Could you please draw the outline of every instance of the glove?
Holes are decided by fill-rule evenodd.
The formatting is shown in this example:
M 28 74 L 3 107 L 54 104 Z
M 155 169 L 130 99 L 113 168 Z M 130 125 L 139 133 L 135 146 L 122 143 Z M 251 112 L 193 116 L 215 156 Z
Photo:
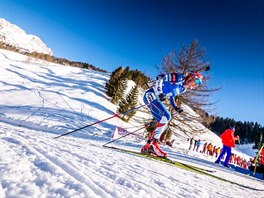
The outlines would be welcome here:
M 179 114 L 183 112 L 183 109 L 177 107 L 175 110 L 179 113 Z
M 158 95 L 160 101 L 165 101 L 166 99 L 166 95 L 162 93 Z

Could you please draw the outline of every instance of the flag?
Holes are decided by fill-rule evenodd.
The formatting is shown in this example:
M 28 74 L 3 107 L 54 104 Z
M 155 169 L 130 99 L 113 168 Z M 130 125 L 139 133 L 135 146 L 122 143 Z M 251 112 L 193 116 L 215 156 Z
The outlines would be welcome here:
M 125 135 L 129 133 L 130 132 L 125 129 L 120 127 L 116 127 L 116 128 L 112 136 L 113 139 L 115 139 L 121 136 Z

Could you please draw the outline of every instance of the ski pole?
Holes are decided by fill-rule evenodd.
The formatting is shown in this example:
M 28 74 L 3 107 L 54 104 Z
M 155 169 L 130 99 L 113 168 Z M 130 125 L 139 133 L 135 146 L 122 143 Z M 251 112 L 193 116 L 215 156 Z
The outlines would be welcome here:
M 117 140 L 119 140 L 127 136 L 135 133 L 141 130 L 142 129 L 146 128 L 146 126 L 145 126 L 143 127 L 142 127 L 136 130 L 122 136 L 116 139 L 110 141 L 104 144 L 103 147 L 108 147 L 105 145 L 107 145 Z
M 83 129 L 97 124 L 113 118 L 115 117 L 119 117 L 120 115 L 121 114 L 126 115 L 127 114 L 140 108 L 147 105 L 148 104 L 144 104 L 144 105 L 139 106 L 129 110 L 125 112 L 120 113 L 120 114 L 115 114 L 109 117 L 102 120 L 100 120 L 91 124 L 87 125 L 82 127 L 66 133 L 62 134 L 58 136 L 54 137 L 54 139 L 61 138 L 59 137 L 65 136 L 67 135 Z
M 255 167 L 254 168 L 253 175 L 257 174 L 256 173 L 257 165 L 259 161 L 260 155 L 262 151 L 263 148 L 264 150 L 264 143 L 261 148 L 259 150 L 257 156 L 254 161 Z

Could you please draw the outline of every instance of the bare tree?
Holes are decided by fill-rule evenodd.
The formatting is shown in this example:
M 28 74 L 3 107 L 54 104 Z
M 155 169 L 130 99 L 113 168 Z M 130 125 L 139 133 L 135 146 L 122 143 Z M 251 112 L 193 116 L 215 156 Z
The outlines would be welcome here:
M 212 121 L 212 117 L 208 116 L 207 111 L 213 109 L 214 103 L 208 102 L 208 98 L 211 94 L 220 88 L 212 89 L 208 89 L 207 83 L 210 78 L 208 74 L 203 73 L 203 80 L 202 84 L 198 87 L 194 89 L 188 89 L 184 94 L 176 96 L 176 103 L 180 106 L 181 104 L 185 104 L 192 108 L 192 109 L 201 116 L 196 116 L 188 112 L 189 111 L 184 112 L 179 116 L 174 116 L 172 120 L 168 125 L 177 129 L 187 133 L 186 126 L 190 129 L 187 131 L 191 131 L 194 133 L 202 133 L 197 128 L 190 124 L 190 121 L 200 123 L 208 126 L 208 124 Z M 159 71 L 163 73 L 177 72 L 177 73 L 200 72 L 206 71 L 210 66 L 210 62 L 206 58 L 206 53 L 205 49 L 200 47 L 198 41 L 194 40 L 189 47 L 182 47 L 179 52 L 175 51 L 171 52 L 167 56 L 163 57 L 161 65 Z M 170 107 L 171 114 L 173 109 Z

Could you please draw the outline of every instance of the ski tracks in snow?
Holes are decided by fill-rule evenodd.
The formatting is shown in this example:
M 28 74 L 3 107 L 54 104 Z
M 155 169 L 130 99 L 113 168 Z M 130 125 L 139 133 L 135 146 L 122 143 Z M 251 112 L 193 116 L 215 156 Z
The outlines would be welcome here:
M 18 132 L 14 130 L 4 137 L 0 139 L 2 145 L 8 144 L 8 147 L 1 148 L 1 152 L 8 156 L 12 155 L 13 161 L 5 164 L 1 164 L 0 169 L 5 170 L 5 174 L 1 175 L 1 184 L 4 189 L 9 189 L 5 194 L 7 197 L 19 194 L 23 196 L 45 197 L 46 195 L 60 197 L 98 197 L 125 197 L 126 193 L 130 194 L 137 191 L 143 195 L 146 195 L 148 191 L 154 191 L 149 194 L 155 193 L 156 190 L 151 188 L 151 184 L 145 184 L 142 174 L 142 167 L 139 166 L 136 170 L 132 167 L 127 171 L 122 172 L 117 158 L 117 164 L 107 160 L 113 154 L 109 151 L 104 153 L 97 153 L 102 151 L 96 151 L 96 146 L 89 145 L 88 148 L 85 144 L 91 144 L 86 140 L 81 140 L 84 145 L 79 145 L 79 142 L 74 142 L 73 139 L 61 139 L 61 141 L 53 140 L 51 134 L 37 133 L 25 133 L 22 131 Z M 102 159 L 98 159 L 94 156 L 102 155 Z M 121 166 L 128 162 L 124 161 Z M 112 188 L 115 182 L 115 189 Z M 164 192 L 162 196 L 167 196 Z M 28 191 L 23 190 L 28 188 Z
M 19 194 L 23 197 L 86 197 L 94 198 L 99 197 L 109 198 L 138 197 L 209 197 L 208 192 L 214 191 L 220 196 L 224 196 L 223 191 L 215 189 L 215 186 L 224 186 L 225 184 L 204 176 L 160 163 L 111 150 L 102 147 L 100 142 L 89 139 L 75 138 L 70 136 L 54 140 L 54 135 L 31 130 L 14 127 L 8 125 L 0 126 L 0 160 L 0 197 L 14 197 Z M 212 185 L 204 186 L 204 182 Z M 245 193 L 245 189 L 241 189 L 241 193 Z M 192 191 L 188 191 L 191 187 Z M 196 196 L 193 195 L 194 190 Z
M 21 176 L 21 178 L 15 179 L 13 180 L 7 177 L 2 178 L 1 182 L 4 187 L 10 183 L 10 187 L 14 186 L 15 187 L 14 191 L 18 191 L 20 187 L 23 189 L 22 185 L 27 185 L 27 181 L 23 181 L 23 174 L 31 174 L 32 181 L 28 181 L 28 188 L 32 190 L 32 185 L 39 189 L 38 192 L 42 192 L 42 195 L 60 196 L 71 197 L 100 197 L 102 190 L 96 189 L 92 183 L 85 177 L 59 157 L 54 154 L 54 152 L 50 152 L 48 147 L 44 148 L 41 142 L 35 141 L 35 143 L 30 139 L 25 139 L 20 136 L 12 134 L 11 137 L 4 138 L 2 139 L 9 143 L 11 151 L 7 151 L 6 155 L 12 153 L 17 160 L 13 163 L 17 165 L 15 175 Z M 31 192 L 19 192 L 19 194 L 25 195 L 33 193 Z M 14 176 L 14 169 L 10 168 L 10 174 Z M 54 183 L 57 185 L 53 187 Z M 40 195 L 34 195 L 37 197 Z M 27 179 L 29 177 L 24 177 Z
M 181 182 L 180 178 L 163 176 L 163 171 L 157 171 L 150 160 L 147 167 L 143 167 L 137 162 L 142 160 L 146 163 L 144 159 L 138 159 L 133 156 L 117 153 L 114 156 L 112 151 L 96 145 L 97 142 L 72 137 L 62 138 L 58 140 L 54 140 L 52 134 L 43 133 L 24 129 L 24 131 L 9 127 L 0 131 L 10 131 L 0 134 L 0 149 L 2 153 L 6 153 L 0 161 L 1 185 L 0 191 L 7 197 L 19 195 L 26 197 L 90 197 L 94 198 L 98 197 L 102 197 L 106 198 L 111 197 L 119 198 L 128 197 L 151 197 L 155 195 L 162 197 L 174 197 L 178 191 L 178 197 L 183 197 L 187 194 L 181 188 L 170 184 Z M 151 173 L 153 177 L 145 177 Z M 165 164 L 160 167 L 167 168 Z M 128 165 L 128 158 L 131 163 Z M 198 194 L 203 192 L 198 190 Z M 11 159 L 13 161 L 6 161 Z

